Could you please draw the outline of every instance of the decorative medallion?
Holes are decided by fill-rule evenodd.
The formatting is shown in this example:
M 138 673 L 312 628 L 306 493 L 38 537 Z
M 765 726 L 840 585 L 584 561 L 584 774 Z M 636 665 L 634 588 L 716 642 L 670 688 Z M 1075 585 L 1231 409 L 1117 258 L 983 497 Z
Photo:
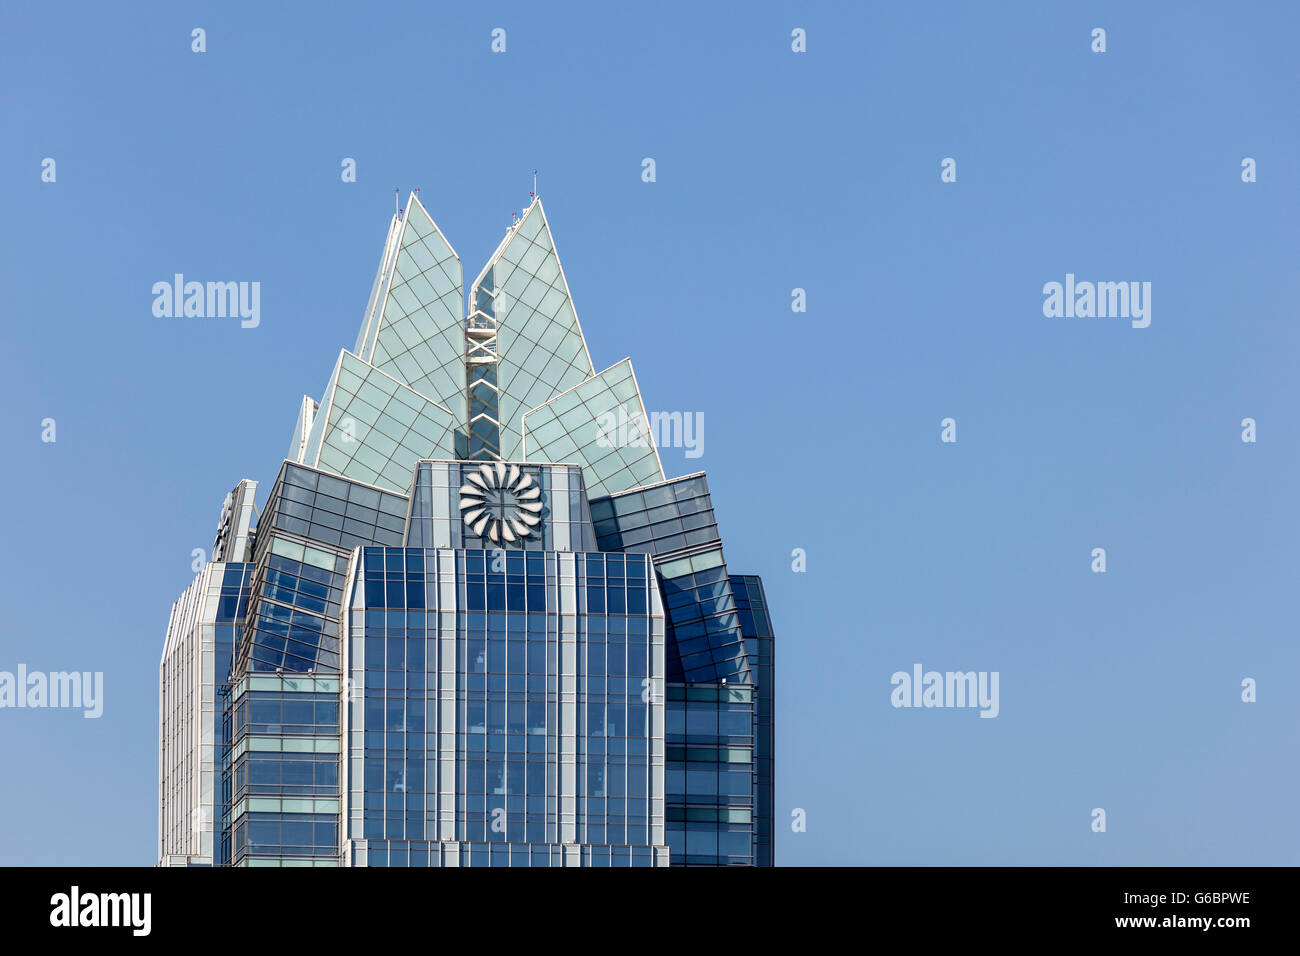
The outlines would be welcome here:
M 473 534 L 486 537 L 493 543 L 510 543 L 534 534 L 541 522 L 540 513 L 542 509 L 540 488 L 532 476 L 522 472 L 518 465 L 498 462 L 484 465 L 466 475 L 466 483 L 459 488 L 461 513 L 465 524 Z

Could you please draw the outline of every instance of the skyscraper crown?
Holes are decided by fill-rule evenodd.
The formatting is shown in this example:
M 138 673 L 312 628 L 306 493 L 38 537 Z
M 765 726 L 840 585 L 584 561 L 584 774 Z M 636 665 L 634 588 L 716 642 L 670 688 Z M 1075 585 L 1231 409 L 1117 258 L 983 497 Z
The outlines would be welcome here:
M 320 401 L 305 396 L 288 458 L 338 475 L 406 494 L 416 460 L 460 460 L 579 463 L 592 497 L 617 493 L 665 479 L 630 358 L 596 372 L 539 197 L 510 228 L 472 285 L 466 315 L 461 259 L 414 193 L 405 208 L 392 217 L 355 345 L 340 354 Z M 610 421 L 640 441 L 610 442 L 606 434 Z

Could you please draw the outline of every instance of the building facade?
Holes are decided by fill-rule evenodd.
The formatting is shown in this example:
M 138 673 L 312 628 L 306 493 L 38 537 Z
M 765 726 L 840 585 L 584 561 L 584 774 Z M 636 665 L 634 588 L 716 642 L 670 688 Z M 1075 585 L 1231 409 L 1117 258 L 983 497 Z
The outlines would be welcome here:
M 242 480 L 224 503 L 212 558 L 173 607 L 160 668 L 160 866 L 772 866 L 774 637 L 760 579 L 728 571 L 705 474 L 666 478 L 630 359 L 595 370 L 539 199 L 526 208 L 470 288 L 468 316 L 459 257 L 414 195 L 392 219 L 355 346 L 340 352 L 320 399 L 303 397 L 287 456 L 259 513 L 256 481 Z

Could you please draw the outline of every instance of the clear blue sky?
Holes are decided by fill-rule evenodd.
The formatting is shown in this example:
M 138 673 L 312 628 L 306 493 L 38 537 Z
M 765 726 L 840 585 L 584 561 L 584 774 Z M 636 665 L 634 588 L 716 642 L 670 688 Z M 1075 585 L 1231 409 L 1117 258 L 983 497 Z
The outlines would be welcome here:
M 415 188 L 474 276 L 528 197 L 534 169 L 596 367 L 632 356 L 648 408 L 704 413 L 704 458 L 664 450 L 669 475 L 707 469 L 731 571 L 763 575 L 778 630 L 777 857 L 784 864 L 1294 864 L 1300 861 L 1297 737 L 1300 416 L 1297 412 L 1298 30 L 1293 4 L 469 4 L 7 4 L 0 16 L 0 176 L 4 547 L 0 551 L 0 670 L 103 670 L 105 713 L 0 710 L 0 863 L 152 864 L 155 858 L 157 665 L 170 604 L 191 581 L 191 549 L 210 547 L 222 497 L 242 476 L 272 482 L 304 392 L 319 396 L 339 348 L 353 344 L 393 204 L 393 187 Z M 928 669 L 1000 672 L 1000 715 L 890 707 L 890 676 L 919 662 Z M 261 282 L 261 327 L 241 330 L 236 319 L 155 319 L 150 288 L 179 271 L 194 279 Z M 1152 282 L 1152 323 L 1043 317 L 1043 286 L 1065 278 Z M 1092 28 L 1107 29 L 1107 53 L 1090 52 Z M 357 159 L 357 183 L 340 182 L 342 158 Z M 1092 548 L 1107 549 L 1107 573 L 1090 572 Z M 958 442 L 940 443 L 942 418 L 956 419 Z M 942 158 L 957 160 L 957 183 L 940 182 Z M 1241 182 L 1242 157 L 1257 160 L 1258 182 Z M 192 28 L 207 30 L 207 53 L 191 53 Z M 1107 833 L 1090 831 L 1092 808 L 1106 808 Z M 1240 701 L 1244 677 L 1258 680 L 1258 702 Z M 791 809 L 807 811 L 807 833 L 790 832 Z M 504 55 L 488 49 L 494 27 L 508 31 Z M 1258 442 L 1241 442 L 1242 418 L 1257 420 Z M 793 288 L 807 289 L 807 313 L 791 312 Z M 807 30 L 807 53 L 791 52 L 793 28 Z M 45 417 L 57 420 L 57 442 L 39 440 Z M 807 572 L 791 571 L 792 549 L 806 549 Z M 41 182 L 43 158 L 56 159 L 56 182 Z M 656 160 L 657 182 L 641 181 L 644 157 Z

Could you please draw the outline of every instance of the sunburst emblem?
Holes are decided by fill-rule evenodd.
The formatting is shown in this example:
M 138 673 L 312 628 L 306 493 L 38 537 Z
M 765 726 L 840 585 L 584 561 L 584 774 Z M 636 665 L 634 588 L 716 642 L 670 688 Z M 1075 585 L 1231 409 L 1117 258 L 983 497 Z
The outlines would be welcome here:
M 516 465 L 498 462 L 484 465 L 466 475 L 466 482 L 459 489 L 460 507 L 465 525 L 476 535 L 485 536 L 494 543 L 512 543 L 517 539 L 530 537 L 541 523 L 541 491 L 533 477 L 525 473 Z

